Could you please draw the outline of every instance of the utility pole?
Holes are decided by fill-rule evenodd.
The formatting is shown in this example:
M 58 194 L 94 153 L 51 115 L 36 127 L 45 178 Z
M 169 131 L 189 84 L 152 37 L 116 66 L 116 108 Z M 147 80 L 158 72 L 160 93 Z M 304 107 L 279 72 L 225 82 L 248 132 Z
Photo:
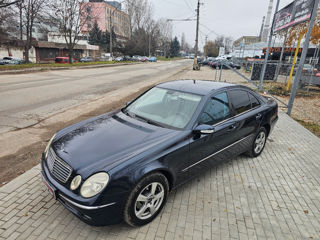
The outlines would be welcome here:
M 195 46 L 194 50 L 195 48 L 195 53 L 193 66 L 193 70 L 200 70 L 200 68 L 197 62 L 198 50 L 198 42 L 199 26 L 199 22 L 200 6 L 200 0 L 198 0 L 197 9 L 197 17 L 196 34 Z
M 148 45 L 149 51 L 149 57 L 151 57 L 151 33 L 149 33 Z
M 289 101 L 288 106 L 288 110 L 287 114 L 290 115 L 292 110 L 295 97 L 297 89 L 298 89 L 300 79 L 304 64 L 309 46 L 310 38 L 314 24 L 316 18 L 319 1 L 320 0 L 315 0 L 311 18 L 310 21 L 308 31 L 304 42 L 303 49 L 298 67 L 294 80 L 294 84 L 291 92 Z
M 207 45 L 208 35 L 206 35 L 205 40 L 204 54 L 205 59 L 207 56 Z

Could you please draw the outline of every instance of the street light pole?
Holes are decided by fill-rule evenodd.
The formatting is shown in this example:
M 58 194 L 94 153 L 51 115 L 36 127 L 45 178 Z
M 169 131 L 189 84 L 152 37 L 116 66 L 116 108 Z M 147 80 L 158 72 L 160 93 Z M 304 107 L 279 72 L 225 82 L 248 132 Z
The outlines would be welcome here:
M 265 57 L 264 62 L 260 76 L 259 89 L 260 90 L 262 89 L 262 85 L 264 78 L 266 70 L 269 54 L 270 49 L 272 41 L 273 32 L 274 22 L 274 16 L 272 22 L 270 31 L 269 35 L 269 39 L 266 53 Z M 278 12 L 280 0 L 277 0 L 276 8 L 275 11 L 275 15 Z
M 198 42 L 199 26 L 199 22 L 200 6 L 200 0 L 198 0 L 197 9 L 197 18 L 196 35 L 195 46 L 194 50 L 195 48 L 195 53 L 193 66 L 193 70 L 199 70 L 199 66 L 197 62 L 198 50 Z

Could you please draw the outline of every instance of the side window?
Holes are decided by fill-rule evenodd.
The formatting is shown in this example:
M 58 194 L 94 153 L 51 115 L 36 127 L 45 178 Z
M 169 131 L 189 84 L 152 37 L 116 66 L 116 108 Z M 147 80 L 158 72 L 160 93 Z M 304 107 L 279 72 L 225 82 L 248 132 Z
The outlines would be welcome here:
M 218 94 L 211 98 L 205 107 L 204 111 L 201 116 L 200 119 L 199 124 L 204 124 L 213 125 L 230 117 L 229 100 L 226 92 L 225 92 Z
M 247 91 L 241 90 L 231 90 L 229 93 L 231 102 L 236 112 L 236 114 L 239 114 L 246 111 L 251 109 L 251 103 Z
M 260 103 L 256 97 L 250 93 L 249 94 L 249 95 L 251 103 L 251 108 L 254 108 L 260 106 Z

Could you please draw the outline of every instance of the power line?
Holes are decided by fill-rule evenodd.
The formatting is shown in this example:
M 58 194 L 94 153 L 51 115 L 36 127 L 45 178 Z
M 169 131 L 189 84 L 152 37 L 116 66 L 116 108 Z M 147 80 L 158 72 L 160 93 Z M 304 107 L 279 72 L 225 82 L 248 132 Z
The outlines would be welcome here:
M 167 21 L 195 21 L 198 19 L 185 18 L 187 19 L 167 19 Z
M 200 23 L 200 25 L 208 30 L 210 32 L 206 35 L 210 35 L 212 33 L 216 35 L 216 36 L 220 36 L 222 35 L 215 32 L 215 31 L 209 28 L 205 25 Z
M 188 0 L 184 0 L 184 1 L 192 13 L 193 11 L 194 13 L 194 9 L 192 9 L 192 8 L 187 1 Z

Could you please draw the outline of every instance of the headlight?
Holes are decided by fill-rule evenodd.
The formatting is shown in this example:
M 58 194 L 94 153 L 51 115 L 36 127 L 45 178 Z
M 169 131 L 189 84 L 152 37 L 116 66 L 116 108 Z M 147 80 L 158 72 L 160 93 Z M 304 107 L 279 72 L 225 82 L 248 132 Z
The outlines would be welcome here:
M 79 186 L 82 180 L 81 176 L 79 175 L 78 175 L 74 177 L 70 185 L 70 189 L 72 190 L 76 190 Z
M 53 140 L 54 140 L 54 139 L 56 135 L 55 133 L 53 136 L 49 141 L 46 147 L 44 152 L 45 154 L 45 158 L 49 157 L 48 156 L 48 152 Z
M 80 192 L 82 196 L 82 197 L 87 198 L 93 197 L 94 196 L 103 190 L 106 186 L 109 180 L 109 176 L 108 174 L 104 172 L 100 172 L 100 173 L 95 174 L 88 178 L 82 185 Z

